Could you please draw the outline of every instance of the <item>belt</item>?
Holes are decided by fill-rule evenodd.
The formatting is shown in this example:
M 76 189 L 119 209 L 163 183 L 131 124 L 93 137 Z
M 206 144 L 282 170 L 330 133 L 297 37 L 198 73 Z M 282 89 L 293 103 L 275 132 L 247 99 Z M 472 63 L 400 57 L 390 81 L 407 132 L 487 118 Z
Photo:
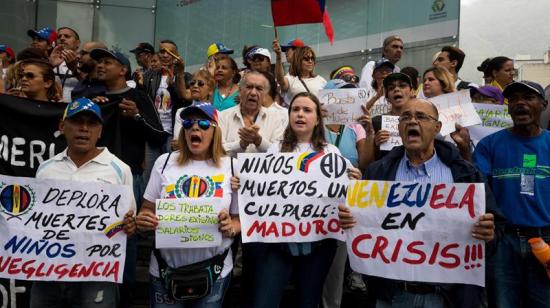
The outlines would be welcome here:
M 439 291 L 439 287 L 432 285 L 429 284 L 415 283 L 402 282 L 401 284 L 400 282 L 400 287 L 405 291 L 409 293 L 418 294 L 423 294 L 436 293 Z
M 530 237 L 537 237 L 550 235 L 550 227 L 525 227 L 510 225 L 506 225 L 505 227 L 505 231 L 509 233 L 516 234 L 517 236 Z

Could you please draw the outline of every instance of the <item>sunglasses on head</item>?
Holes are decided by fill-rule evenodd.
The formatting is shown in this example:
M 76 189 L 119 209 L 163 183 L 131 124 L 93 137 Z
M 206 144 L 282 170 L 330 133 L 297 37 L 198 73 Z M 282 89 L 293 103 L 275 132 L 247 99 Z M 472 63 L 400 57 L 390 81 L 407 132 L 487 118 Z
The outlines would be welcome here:
M 191 85 L 189 86 L 193 86 L 197 85 L 199 87 L 203 87 L 205 84 L 205 82 L 201 80 L 191 80 L 189 84 Z
M 199 128 L 203 130 L 208 130 L 211 126 L 216 128 L 216 124 L 212 121 L 205 119 L 196 120 L 190 119 L 185 119 L 182 124 L 184 129 L 188 130 L 192 128 L 195 123 L 197 123 Z

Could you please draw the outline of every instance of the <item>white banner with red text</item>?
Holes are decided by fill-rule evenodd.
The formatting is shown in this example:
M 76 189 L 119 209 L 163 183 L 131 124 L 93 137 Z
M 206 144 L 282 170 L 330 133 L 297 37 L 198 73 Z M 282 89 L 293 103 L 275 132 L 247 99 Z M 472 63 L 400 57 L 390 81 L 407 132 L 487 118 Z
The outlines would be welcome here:
M 346 203 L 357 222 L 355 226 L 346 231 L 346 242 L 350 264 L 353 270 L 364 274 L 393 279 L 409 281 L 470 284 L 484 286 L 485 282 L 485 242 L 472 238 L 472 228 L 485 211 L 485 191 L 484 184 L 395 182 L 373 181 L 352 181 L 348 189 Z

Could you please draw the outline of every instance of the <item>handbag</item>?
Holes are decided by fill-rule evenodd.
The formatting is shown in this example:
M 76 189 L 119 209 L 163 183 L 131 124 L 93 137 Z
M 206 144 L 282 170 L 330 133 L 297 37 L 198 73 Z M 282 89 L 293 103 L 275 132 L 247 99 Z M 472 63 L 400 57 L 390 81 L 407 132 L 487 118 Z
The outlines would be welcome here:
M 209 295 L 211 293 L 213 285 L 220 275 L 223 269 L 224 261 L 230 249 L 225 250 L 223 253 L 206 260 L 173 269 L 168 266 L 165 260 L 161 257 L 160 250 L 154 248 L 154 254 L 157 260 L 160 278 L 171 297 L 175 300 L 183 301 L 199 299 Z

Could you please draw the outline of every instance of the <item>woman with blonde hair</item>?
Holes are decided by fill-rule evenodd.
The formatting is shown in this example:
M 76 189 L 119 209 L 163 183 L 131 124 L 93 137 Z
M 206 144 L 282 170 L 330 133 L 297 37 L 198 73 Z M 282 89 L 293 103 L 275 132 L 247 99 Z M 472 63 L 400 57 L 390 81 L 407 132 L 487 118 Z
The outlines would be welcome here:
M 21 62 L 19 75 L 20 81 L 21 96 L 36 100 L 43 101 L 57 102 L 61 100 L 62 97 L 60 89 L 55 80 L 55 75 L 52 67 L 47 61 L 36 59 L 30 59 Z
M 284 99 L 288 104 L 298 93 L 307 92 L 317 96 L 320 90 L 323 89 L 327 82 L 324 78 L 316 74 L 315 75 L 316 56 L 314 50 L 308 46 L 300 47 L 295 49 L 290 65 L 289 74 L 285 75 L 281 58 L 282 51 L 277 38 L 273 42 L 273 49 L 276 54 L 276 59 L 275 72 L 277 81 L 281 87 L 281 92 L 286 94 Z
M 439 67 L 431 67 L 424 72 L 423 77 L 423 93 L 425 98 L 429 98 L 437 96 L 443 94 L 450 93 L 455 91 L 454 81 L 452 75 L 445 68 Z
M 155 163 L 145 192 L 143 205 L 136 219 L 138 231 L 154 231 L 160 224 L 155 212 L 155 200 L 162 199 L 219 198 L 220 204 L 213 207 L 218 216 L 218 227 L 223 237 L 220 245 L 208 248 L 175 248 L 154 250 L 149 268 L 150 280 L 151 307 L 221 307 L 225 293 L 229 286 L 233 262 L 230 248 L 234 236 L 240 232 L 240 222 L 238 217 L 237 198 L 231 190 L 232 163 L 231 158 L 226 155 L 222 145 L 221 130 L 217 123 L 218 117 L 216 109 L 209 103 L 200 103 L 188 107 L 181 112 L 182 126 L 178 140 L 180 150 L 161 155 Z M 194 277 L 204 272 L 195 273 L 200 262 L 202 268 L 208 268 L 211 275 L 204 280 L 190 281 L 181 277 Z M 182 273 L 179 277 L 163 277 L 163 273 Z M 207 290 L 206 294 L 194 294 L 198 290 Z M 211 280 L 211 285 L 204 281 Z

